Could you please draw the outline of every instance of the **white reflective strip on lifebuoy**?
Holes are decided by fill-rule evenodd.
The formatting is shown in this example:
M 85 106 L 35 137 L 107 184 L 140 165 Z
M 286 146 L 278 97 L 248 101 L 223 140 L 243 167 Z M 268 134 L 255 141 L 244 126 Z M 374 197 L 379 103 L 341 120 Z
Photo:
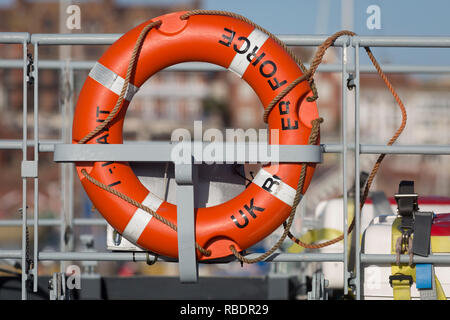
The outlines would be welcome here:
M 122 234 L 128 240 L 136 243 L 149 222 L 153 216 L 151 214 L 139 208 L 138 208 L 133 215 Z M 163 201 L 151 193 L 149 193 L 144 200 L 142 204 L 148 207 L 152 210 L 156 212 Z
M 249 45 L 245 41 L 239 49 L 242 50 L 248 45 L 248 48 L 245 53 L 241 53 L 237 52 L 228 68 L 231 71 L 235 73 L 242 78 L 242 77 L 252 60 L 254 56 L 251 55 L 251 53 L 256 54 L 260 49 L 268 38 L 269 36 L 265 33 L 258 29 L 254 29 L 246 39 L 249 41 Z M 248 58 L 249 55 L 250 61 Z
M 292 206 L 295 198 L 296 190 L 289 185 L 283 182 L 280 178 L 275 175 L 273 175 L 261 168 L 258 173 L 252 182 L 290 206 Z
M 117 74 L 111 70 L 101 64 L 96 62 L 94 66 L 89 73 L 89 77 L 90 77 L 101 84 L 105 87 L 113 92 L 119 96 L 121 92 L 125 81 L 125 79 L 121 77 Z M 138 90 L 139 88 L 130 83 L 129 82 L 124 99 L 130 102 L 132 98 Z

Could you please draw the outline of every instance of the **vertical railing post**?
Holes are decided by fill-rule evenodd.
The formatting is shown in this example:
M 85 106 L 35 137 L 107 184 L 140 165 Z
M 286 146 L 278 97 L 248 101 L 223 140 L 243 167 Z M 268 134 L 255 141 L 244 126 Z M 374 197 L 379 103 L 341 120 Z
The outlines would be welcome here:
M 354 84 L 355 94 L 355 133 L 354 137 L 355 145 L 355 192 L 354 209 L 355 229 L 354 233 L 355 243 L 355 279 L 356 299 L 361 300 L 361 272 L 360 268 L 361 264 L 361 245 L 360 236 L 361 232 L 360 205 L 360 197 L 361 193 L 360 186 L 360 117 L 360 82 L 359 47 L 359 42 L 352 38 L 352 43 L 354 44 L 355 70 Z
M 27 299 L 27 292 L 26 285 L 28 272 L 27 267 L 26 253 L 27 247 L 27 178 L 22 175 L 22 206 L 21 210 L 22 214 L 22 239 L 21 262 L 21 297 L 22 301 Z M 28 58 L 27 43 L 25 40 L 22 45 L 23 45 L 23 126 L 22 149 L 22 165 L 27 159 L 27 100 L 28 76 L 28 72 L 27 68 Z
M 37 292 L 38 288 L 37 284 L 38 284 L 38 235 L 39 206 L 39 183 L 38 172 L 39 150 L 39 113 L 38 90 L 39 81 L 38 78 L 38 45 L 37 41 L 34 45 L 34 55 L 33 59 L 34 63 L 34 70 L 33 74 L 34 80 L 34 136 L 34 158 L 36 169 L 36 176 L 32 179 L 34 179 L 34 240 L 33 242 L 34 246 L 34 250 L 33 287 L 33 291 Z
M 348 147 L 347 138 L 347 84 L 348 77 L 347 70 L 347 62 L 348 54 L 347 41 L 345 41 L 342 47 L 342 79 L 341 77 L 342 85 L 342 110 L 341 115 L 342 119 L 341 132 L 341 139 L 343 148 L 342 151 L 342 171 L 343 179 L 342 183 L 343 199 L 343 231 L 344 235 L 343 248 L 343 266 L 344 288 L 344 295 L 348 294 L 348 235 L 347 231 L 348 227 L 348 199 L 347 192 L 348 188 L 347 183 L 347 151 Z M 348 40 L 348 37 L 345 38 Z
M 194 185 L 196 178 L 196 173 L 192 157 L 190 157 L 190 163 L 175 163 L 175 172 L 177 208 L 177 223 L 179 270 L 180 281 L 184 283 L 193 283 L 197 282 L 198 276 L 198 264 L 196 260 L 195 235 L 195 212 Z

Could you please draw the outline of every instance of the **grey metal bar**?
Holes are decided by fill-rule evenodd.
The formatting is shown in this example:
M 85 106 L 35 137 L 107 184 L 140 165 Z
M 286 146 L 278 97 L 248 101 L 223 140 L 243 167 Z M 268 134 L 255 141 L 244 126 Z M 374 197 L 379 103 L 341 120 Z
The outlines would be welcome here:
M 425 37 L 417 36 L 353 36 L 351 45 L 349 42 L 349 38 L 342 37 L 336 40 L 334 44 L 335 47 L 340 47 L 359 44 L 360 47 L 421 47 L 444 48 L 450 47 L 450 37 L 446 36 Z M 297 46 L 318 46 L 329 36 L 307 35 L 278 35 L 278 37 L 288 45 Z
M 39 261 L 144 261 L 153 262 L 157 259 L 154 255 L 143 252 L 44 252 L 39 252 Z
M 196 258 L 196 254 L 195 223 L 195 214 L 194 210 L 195 206 L 194 195 L 194 184 L 196 179 L 195 174 L 195 166 L 191 163 L 186 164 L 175 164 L 176 195 L 177 203 L 177 226 L 179 270 L 179 275 L 181 283 L 194 283 L 198 281 L 198 264 Z
M 5 44 L 24 44 L 26 45 L 30 40 L 30 34 L 26 32 L 0 32 L 0 43 Z
M 378 154 L 382 153 L 391 154 L 419 154 L 450 155 L 450 145 L 394 145 L 390 146 L 384 145 L 361 145 L 360 148 L 362 154 Z
M 38 238 L 39 230 L 38 226 L 39 222 L 39 180 L 38 176 L 33 179 L 34 181 L 34 242 L 33 240 L 34 253 L 33 260 L 34 258 L 33 269 L 33 291 L 37 293 L 38 287 L 38 250 L 39 236 Z M 39 155 L 39 121 L 38 88 L 38 71 L 39 69 L 37 65 L 35 65 L 33 74 L 34 78 L 34 161 L 38 167 Z M 34 55 L 33 59 L 36 63 L 39 61 L 38 54 L 38 44 L 35 44 L 34 49 Z
M 416 73 L 439 74 L 443 74 L 450 73 L 450 66 L 446 65 L 440 65 L 436 66 L 432 65 L 395 65 L 385 64 L 382 66 L 385 73 Z M 194 62 L 187 62 L 174 65 L 163 70 L 174 71 L 227 71 L 223 67 L 208 63 Z M 60 60 L 42 60 L 37 63 L 40 69 L 50 69 L 59 70 L 64 68 L 66 63 Z M 75 70 L 90 70 L 95 65 L 96 61 L 68 61 L 68 68 Z M 0 59 L 0 68 L 22 68 L 22 60 L 18 59 Z M 318 68 L 318 72 L 342 72 L 342 64 L 321 64 Z M 360 73 L 376 73 L 377 71 L 373 65 L 360 65 Z M 355 64 L 347 64 L 347 72 L 355 72 Z M 305 62 L 305 67 L 309 68 L 309 64 Z
M 370 46 L 371 47 L 421 47 L 444 48 L 450 47 L 450 37 L 444 36 L 427 37 L 413 36 L 354 36 L 350 45 L 350 37 L 342 37 L 336 40 L 333 46 L 340 47 L 354 45 L 357 43 L 362 47 Z M 29 43 L 43 45 L 109 45 L 116 41 L 123 34 L 94 34 L 32 34 Z M 280 34 L 276 36 L 287 45 L 292 46 L 320 46 L 328 36 L 316 35 L 286 35 Z M 11 41 L 6 43 L 22 43 L 17 36 L 3 36 L 4 41 Z
M 81 261 L 147 261 L 147 254 L 144 252 L 52 252 L 40 251 L 38 259 L 40 261 L 60 261 L 64 260 Z M 303 253 L 299 254 L 283 253 L 273 253 L 263 261 L 270 262 L 326 262 L 324 261 L 337 262 L 342 261 L 343 257 L 343 253 Z M 0 259 L 15 259 L 20 258 L 20 250 L 0 250 Z M 251 253 L 245 256 L 251 259 L 260 256 L 260 253 Z M 166 259 L 162 256 L 160 260 L 171 261 L 176 261 L 173 259 Z M 152 262 L 154 258 L 153 254 L 149 254 L 150 261 Z
M 382 67 L 384 73 L 401 73 L 410 74 L 414 73 L 421 74 L 419 73 L 434 74 L 444 74 L 450 72 L 450 66 L 446 65 L 435 66 L 429 65 L 395 65 L 383 64 Z M 376 73 L 377 71 L 373 65 L 360 65 L 360 73 Z M 329 72 L 333 72 L 332 70 L 332 65 L 325 65 L 322 71 L 323 72 L 329 69 Z M 349 71 L 355 70 L 354 66 L 350 66 Z M 334 71 L 335 72 L 339 71 Z
M 290 46 L 318 46 L 322 44 L 328 37 L 328 35 L 288 35 L 280 34 L 276 36 L 287 45 Z M 335 47 L 342 47 L 344 44 L 349 45 L 349 37 L 342 37 L 337 39 L 333 45 Z
M 22 176 L 22 244 L 21 261 L 22 265 L 21 286 L 21 299 L 25 301 L 27 297 L 26 288 L 26 284 L 27 276 L 28 272 L 26 268 L 27 264 L 26 257 L 27 239 L 26 235 L 27 231 L 26 229 L 27 223 L 27 178 Z M 27 45 L 25 39 L 22 44 L 23 48 L 23 115 L 23 136 L 22 155 L 23 161 L 27 161 L 27 93 L 27 82 L 28 78 L 27 71 Z
M 78 218 L 73 220 L 75 226 L 106 226 L 107 224 L 106 220 L 102 219 L 88 218 Z M 61 221 L 58 219 L 44 219 L 40 218 L 39 221 L 39 227 L 56 227 L 60 226 Z M 9 219 L 7 220 L 0 220 L 0 227 L 18 227 L 22 226 L 22 221 L 17 219 Z M 34 221 L 27 221 L 28 226 L 34 227 Z
M 356 69 L 354 81 L 355 99 L 355 114 L 354 118 L 355 124 L 355 133 L 354 137 L 355 149 L 354 157 L 355 161 L 355 191 L 354 208 L 355 230 L 354 238 L 356 239 L 355 244 L 355 273 L 356 299 L 361 300 L 361 274 L 360 263 L 361 245 L 359 240 L 361 233 L 360 204 L 360 138 L 360 81 L 359 58 L 359 46 L 358 42 L 355 46 L 354 53 L 355 63 Z
M 73 228 L 74 212 L 74 186 L 75 164 L 70 162 L 67 166 L 68 174 L 68 182 L 69 188 L 68 193 L 68 210 L 69 222 L 70 228 Z M 68 120 L 69 124 L 73 123 L 74 111 L 74 106 L 73 95 L 75 83 L 74 73 L 73 70 L 68 67 L 67 69 L 69 81 L 69 91 L 70 95 L 69 100 L 69 107 Z M 66 132 L 67 140 L 69 144 L 72 140 L 72 131 L 70 127 Z M 74 239 L 72 234 L 69 240 L 69 247 L 72 251 L 74 247 Z
M 360 154 L 378 154 L 382 153 L 391 154 L 417 154 L 440 155 L 450 155 L 450 145 L 394 145 L 390 146 L 384 145 L 376 145 L 360 144 Z M 323 154 L 324 153 L 342 153 L 343 148 L 343 144 L 321 144 Z M 356 145 L 352 144 L 348 144 L 347 148 L 350 150 L 354 150 Z
M 442 155 L 450 155 L 450 145 L 398 145 L 396 144 L 391 146 L 381 145 L 360 144 L 360 154 L 378 154 L 382 153 L 391 154 L 419 154 Z M 59 140 L 39 140 L 39 152 L 54 152 L 56 148 L 61 148 L 59 145 L 64 143 Z M 15 149 L 19 150 L 23 149 L 23 144 L 22 140 L 4 139 L 0 141 L 0 149 Z M 322 153 L 341 153 L 343 148 L 341 144 L 325 143 L 320 145 Z M 124 145 L 139 144 L 145 144 L 143 143 L 138 143 L 131 141 L 125 141 Z M 26 145 L 31 146 L 35 144 L 34 140 L 28 140 Z M 348 144 L 348 150 L 354 150 L 355 148 L 354 144 Z M 301 151 L 300 149 L 297 151 L 293 150 L 289 151 L 290 149 L 286 148 L 286 152 L 291 152 L 296 153 Z M 162 142 L 162 144 L 168 143 L 170 142 Z M 160 142 L 151 142 L 155 144 Z M 303 147 L 300 147 L 303 151 Z M 285 148 L 281 146 L 282 149 Z
M 47 45 L 109 45 L 113 43 L 124 34 L 97 34 L 93 33 L 91 34 L 32 34 L 30 41 L 32 44 Z M 295 35 L 278 35 L 279 38 L 288 45 L 305 46 L 319 46 L 328 36 L 303 35 L 301 36 Z M 333 46 L 341 46 L 344 40 L 338 39 Z
M 139 162 L 152 161 L 161 162 L 173 160 L 172 154 L 179 144 L 167 142 L 150 142 L 146 143 L 114 144 L 97 144 L 93 145 L 81 144 L 59 144 L 55 145 L 54 161 L 59 162 L 88 161 L 141 161 Z M 235 162 L 246 162 L 255 161 L 255 156 L 249 152 L 253 147 L 257 150 L 269 150 L 269 152 L 262 153 L 258 152 L 257 162 L 322 162 L 321 150 L 320 146 L 302 145 L 269 145 L 262 143 L 258 144 L 246 143 L 233 143 L 229 144 L 225 143 L 221 144 L 223 151 L 223 159 L 218 159 L 217 156 L 211 157 L 203 152 L 199 155 L 196 151 L 197 142 L 194 142 L 190 148 L 182 149 L 193 153 L 196 163 L 217 161 L 228 162 L 229 159 L 225 157 L 225 151 L 230 145 L 247 152 L 241 153 L 235 153 Z M 210 143 L 202 143 L 202 150 Z
M 121 34 L 97 34 L 94 33 L 90 34 L 32 34 L 30 40 L 31 44 L 48 45 L 109 45 L 113 43 L 123 35 Z
M 39 257 L 39 261 L 51 261 L 49 260 L 58 261 L 60 260 L 87 261 L 146 261 L 147 257 L 146 253 L 142 252 L 135 252 L 134 254 L 130 252 L 84 252 L 68 252 L 64 253 L 60 252 L 40 252 Z M 289 262 L 312 261 L 342 261 L 342 253 L 304 253 L 300 254 L 274 253 L 265 259 L 264 261 L 271 262 Z M 245 255 L 248 258 L 253 258 L 260 255 L 259 253 Z M 152 257 L 154 256 L 150 255 L 148 256 Z
M 343 260 L 344 294 L 348 294 L 348 283 L 347 279 L 348 273 L 348 256 L 347 252 L 348 244 L 348 234 L 346 231 L 348 228 L 348 212 L 347 181 L 347 134 L 347 88 L 346 84 L 347 82 L 348 76 L 346 68 L 347 60 L 347 43 L 345 42 L 342 48 L 342 75 L 341 79 L 342 93 L 341 127 L 341 139 L 343 147 L 342 154 L 342 169 L 343 179 L 342 183 L 343 201 L 343 219 L 344 241 L 343 240 L 344 251 Z M 349 37 L 341 37 L 347 39 Z
M 21 259 L 22 257 L 22 250 L 0 250 L 0 259 Z M 23 295 L 22 298 L 23 300 Z
M 396 256 L 388 254 L 361 254 L 361 262 L 364 264 L 391 264 L 396 262 Z M 413 264 L 422 263 L 449 264 L 450 264 L 450 254 L 435 254 L 425 257 L 414 255 L 413 260 Z M 400 255 L 400 263 L 405 264 L 409 264 L 409 255 Z
M 446 48 L 450 47 L 450 37 L 446 36 L 429 36 L 425 37 L 417 36 L 354 36 L 353 39 L 353 44 L 357 43 L 362 47 L 421 47 L 442 48 Z
M 10 141 L 1 140 L 0 143 L 0 149 L 13 149 L 11 150 L 17 149 L 15 150 L 20 150 L 23 148 L 24 144 L 22 140 L 8 140 Z
M 331 144 L 321 144 L 322 151 L 325 153 L 342 153 L 343 148 L 342 144 L 338 143 L 335 143 Z
M 391 154 L 418 154 L 441 155 L 450 155 L 450 145 L 400 145 L 396 144 L 391 146 L 384 145 L 360 144 L 360 154 L 378 154 L 382 153 Z M 59 145 L 64 143 L 60 140 L 39 140 L 39 152 L 54 152 L 56 148 L 61 148 Z M 20 150 L 23 148 L 23 144 L 22 140 L 6 139 L 0 140 L 0 149 L 15 149 Z M 320 145 L 322 153 L 341 153 L 343 148 L 341 143 L 325 143 Z M 301 151 L 305 147 L 298 147 L 302 149 L 294 150 L 290 150 L 290 148 L 286 148 L 285 155 L 290 152 L 297 153 Z M 141 144 L 145 143 L 138 143 L 131 141 L 125 141 L 124 145 Z M 348 144 L 348 150 L 354 150 L 356 145 L 352 144 Z M 35 144 L 34 140 L 28 140 L 26 145 L 31 146 Z M 170 142 L 160 142 L 166 144 Z M 319 152 L 317 149 L 313 152 Z M 161 143 L 159 142 L 151 142 L 154 143 Z M 285 148 L 281 146 L 281 149 Z
M 148 255 L 144 252 L 54 252 L 40 251 L 38 261 L 59 261 L 63 260 L 84 261 L 146 261 Z M 266 262 L 323 262 L 327 261 L 334 262 L 341 262 L 343 259 L 343 253 L 303 253 L 299 254 L 285 253 L 274 253 L 265 259 Z M 361 254 L 361 260 L 362 264 L 391 264 L 396 262 L 396 255 L 384 254 Z M 433 263 L 437 264 L 450 265 L 450 254 L 442 255 L 434 255 L 423 257 L 415 255 L 413 259 L 413 263 Z M 0 250 L 0 259 L 21 259 L 21 250 Z M 409 255 L 400 255 L 400 262 L 403 264 L 409 262 Z M 250 259 L 260 256 L 260 253 L 252 253 L 245 256 Z M 149 253 L 149 258 L 152 259 L 153 255 Z M 173 261 L 172 258 L 166 261 Z M 161 260 L 165 260 L 163 256 Z
M 60 225 L 59 232 L 59 243 L 61 252 L 66 252 L 67 250 L 65 234 L 67 227 L 66 211 L 67 189 L 67 184 L 66 167 L 67 163 L 61 163 L 59 167 L 60 171 L 60 178 L 59 176 L 61 191 L 60 196 L 61 204 L 59 212 Z M 62 67 L 60 74 L 60 84 L 61 84 L 59 89 L 62 94 L 62 98 L 60 104 L 60 111 L 62 123 L 66 123 L 66 91 L 65 84 L 64 73 L 67 72 L 66 67 Z M 66 125 L 61 125 L 60 132 L 60 136 L 64 143 L 71 143 L 66 137 Z M 65 272 L 66 264 L 63 260 L 60 264 L 60 272 Z
M 0 141 L 0 149 L 21 150 L 22 150 L 24 146 L 24 142 L 23 140 L 13 139 L 3 139 L 1 140 Z M 56 140 L 39 140 L 39 152 L 53 152 L 54 150 L 54 145 L 60 143 L 62 143 L 62 141 Z M 35 145 L 35 141 L 33 140 L 27 140 L 25 144 L 27 146 L 33 146 Z

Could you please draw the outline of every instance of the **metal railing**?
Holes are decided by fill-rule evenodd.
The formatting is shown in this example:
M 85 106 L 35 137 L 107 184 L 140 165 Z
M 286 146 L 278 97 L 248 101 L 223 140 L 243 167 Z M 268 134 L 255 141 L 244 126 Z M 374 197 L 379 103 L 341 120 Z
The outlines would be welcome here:
M 96 63 L 92 61 L 75 61 L 39 60 L 39 46 L 55 45 L 110 45 L 122 35 L 119 34 L 39 34 L 19 33 L 0 33 L 0 43 L 22 45 L 23 60 L 0 60 L 0 68 L 21 68 L 23 72 L 23 140 L 0 140 L 0 149 L 11 150 L 22 150 L 22 201 L 23 215 L 21 220 L 0 221 L 0 227 L 9 226 L 22 226 L 22 242 L 20 250 L 0 250 L 0 259 L 22 259 L 22 299 L 26 299 L 26 282 L 29 275 L 26 269 L 26 226 L 34 226 L 33 252 L 34 266 L 32 271 L 34 292 L 37 290 L 38 268 L 38 261 L 147 261 L 148 255 L 141 252 L 65 252 L 64 238 L 65 220 L 61 211 L 61 219 L 39 219 L 39 175 L 37 170 L 40 152 L 55 152 L 67 142 L 67 136 L 59 140 L 39 140 L 38 74 L 40 69 L 72 70 L 88 70 Z M 450 145 L 397 145 L 389 146 L 360 144 L 359 110 L 360 106 L 360 72 L 376 72 L 372 66 L 360 65 L 360 48 L 365 46 L 376 47 L 450 48 L 450 37 L 383 37 L 345 36 L 335 41 L 334 46 L 341 48 L 341 64 L 322 64 L 318 70 L 322 72 L 340 72 L 342 87 L 341 116 L 342 120 L 340 144 L 321 144 L 321 153 L 339 153 L 342 159 L 343 221 L 343 231 L 348 229 L 347 193 L 350 183 L 346 166 L 350 151 L 354 152 L 354 177 L 355 193 L 360 194 L 359 174 L 361 154 L 450 154 Z M 355 275 L 348 274 L 348 236 L 344 232 L 343 253 L 304 253 L 298 254 L 278 253 L 266 258 L 267 262 L 320 261 L 338 261 L 344 263 L 344 293 L 348 292 L 350 279 L 353 278 L 356 299 L 361 299 L 361 268 L 363 264 L 395 262 L 395 255 L 361 254 L 360 242 L 356 240 L 355 266 Z M 38 226 L 60 226 L 61 248 L 60 252 L 45 252 L 39 250 L 38 233 Z M 398 65 L 383 65 L 384 72 L 409 73 L 450 73 L 450 66 Z M 347 138 L 347 89 L 349 73 L 354 73 L 353 78 L 355 93 L 355 131 L 353 139 Z M 326 36 L 290 35 L 279 35 L 280 39 L 290 46 L 318 46 L 325 40 Z M 34 77 L 33 106 L 33 140 L 28 140 L 27 105 L 27 85 L 30 77 Z M 213 65 L 201 63 L 185 63 L 167 68 L 174 71 L 220 71 L 225 69 Z M 27 179 L 34 180 L 34 204 L 33 221 L 27 221 Z M 431 255 L 427 257 L 414 256 L 414 263 L 435 263 L 450 264 L 450 255 Z M 71 215 L 69 223 L 73 225 L 106 225 L 106 221 L 99 219 L 74 219 Z M 361 235 L 360 222 L 359 197 L 355 197 L 355 238 L 359 239 Z M 27 48 L 29 44 L 33 45 L 34 70 L 30 73 Z M 113 147 L 105 158 L 112 159 L 118 156 L 121 146 Z M 61 183 L 73 185 L 73 178 L 63 170 Z M 34 156 L 32 160 L 27 159 L 27 150 L 31 145 L 34 149 Z M 62 161 L 75 161 L 70 150 Z M 402 255 L 399 261 L 408 262 L 410 256 Z M 352 54 L 354 63 L 350 64 L 348 58 Z M 257 256 L 250 253 L 249 258 Z M 84 148 L 90 146 L 78 146 Z

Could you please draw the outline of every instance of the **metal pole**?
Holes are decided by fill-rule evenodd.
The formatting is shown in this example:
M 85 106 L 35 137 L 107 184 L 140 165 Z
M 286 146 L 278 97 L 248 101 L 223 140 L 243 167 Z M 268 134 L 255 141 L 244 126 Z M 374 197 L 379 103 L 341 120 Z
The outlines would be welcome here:
M 347 109 L 347 87 L 346 85 L 348 76 L 346 68 L 347 64 L 347 47 L 345 42 L 342 48 L 342 76 L 341 80 L 342 90 L 342 109 L 341 113 L 342 119 L 341 138 L 343 147 L 342 152 L 342 171 L 343 180 L 342 184 L 343 200 L 343 234 L 344 232 L 343 250 L 344 254 L 343 259 L 344 295 L 348 294 L 348 247 L 348 235 L 347 231 L 348 227 L 348 212 L 347 181 Z
M 421 47 L 444 48 L 450 47 L 450 37 L 446 36 L 423 37 L 417 36 L 353 36 L 353 43 L 358 42 L 360 47 Z M 93 34 L 32 34 L 30 41 L 33 44 L 38 43 L 41 45 L 111 45 L 124 34 L 91 33 Z M 327 37 L 326 35 L 290 35 L 278 34 L 277 37 L 287 45 L 292 46 L 320 46 Z M 342 37 L 341 39 L 337 39 L 333 45 L 335 47 L 342 47 L 349 39 Z M 10 42 L 13 43 L 21 43 L 23 38 L 19 38 L 21 42 Z M 3 42 L 4 37 L 0 37 L 0 42 Z
M 414 47 L 421 48 L 419 47 L 440 48 L 446 48 L 450 47 L 450 37 L 442 36 L 435 36 L 433 37 L 429 36 L 425 37 L 415 36 L 379 36 L 375 37 L 371 36 L 355 36 L 354 38 L 358 43 L 360 47 Z
M 34 261 L 33 276 L 33 291 L 37 293 L 38 287 L 38 241 L 39 199 L 39 180 L 38 176 L 34 178 Z M 38 68 L 37 64 L 38 58 L 38 43 L 34 47 L 34 61 L 36 61 L 34 68 L 34 160 L 38 168 L 39 154 L 39 116 L 38 93 Z
M 61 189 L 60 198 L 61 203 L 60 214 L 60 226 L 59 230 L 60 240 L 60 251 L 65 253 L 66 249 L 65 239 L 66 223 L 66 210 L 67 206 L 66 199 L 66 192 L 67 188 L 66 185 L 67 181 L 66 176 L 66 163 L 61 163 L 59 167 L 60 175 L 60 191 Z M 60 98 L 61 103 L 60 107 L 61 117 L 61 126 L 60 130 L 61 138 L 64 142 L 64 143 L 68 143 L 66 135 L 66 95 L 67 93 L 65 81 L 65 69 L 61 68 L 59 73 L 60 79 L 60 95 L 63 95 Z M 65 262 L 61 260 L 60 265 L 60 272 L 65 272 Z M 62 57 L 61 50 L 60 51 L 60 58 Z M 62 3 L 59 4 L 62 6 Z
M 39 261 L 59 261 L 63 260 L 82 261 L 147 261 L 147 252 L 40 252 L 39 257 Z M 322 262 L 327 261 L 342 261 L 342 253 L 304 253 L 300 254 L 278 253 L 274 253 L 265 259 L 264 261 L 269 262 L 308 262 L 318 261 Z M 254 258 L 260 255 L 260 253 L 255 253 L 246 255 L 247 258 Z M 150 254 L 149 257 L 152 261 L 155 257 Z M 169 262 L 176 260 L 168 260 Z
M 450 66 L 446 65 L 438 65 L 434 66 L 424 65 L 393 65 L 387 64 L 382 66 L 385 73 L 400 73 L 413 74 L 411 73 L 443 74 L 450 73 Z M 227 69 L 213 64 L 201 62 L 184 62 L 165 68 L 164 71 L 195 71 L 199 72 L 204 71 L 226 71 Z M 65 67 L 65 61 L 59 60 L 42 60 L 38 62 L 39 69 L 54 69 L 58 70 Z M 96 61 L 70 61 L 69 64 L 70 69 L 75 70 L 90 70 L 95 65 Z M 15 68 L 19 69 L 22 67 L 22 63 L 21 59 L 0 59 L 0 68 L 14 69 Z M 321 64 L 316 71 L 321 72 L 341 72 L 342 68 L 342 64 Z M 359 69 L 361 73 L 376 73 L 377 71 L 373 65 L 360 65 Z M 347 70 L 350 72 L 355 72 L 355 64 L 347 63 Z M 305 67 L 309 68 L 309 64 L 305 62 Z
M 420 155 L 424 154 L 431 155 L 450 155 L 450 145 L 394 145 L 390 146 L 384 145 L 370 145 L 362 144 L 359 146 L 360 150 L 360 154 L 378 154 L 382 153 L 389 154 L 416 154 Z M 327 153 L 343 153 L 343 144 L 321 144 L 322 152 Z M 355 150 L 355 144 L 350 144 L 346 147 L 350 150 Z
M 22 239 L 21 262 L 22 275 L 21 276 L 21 299 L 26 301 L 27 297 L 26 287 L 27 275 L 28 271 L 27 270 L 26 251 L 27 245 L 27 239 L 26 235 L 27 231 L 27 178 L 22 176 Z M 27 69 L 27 43 L 23 41 L 23 143 L 22 147 L 23 161 L 27 161 L 27 82 L 28 78 Z
M 147 257 L 146 252 L 47 252 L 39 252 L 38 261 L 58 261 L 62 260 L 85 261 L 146 261 Z M 343 262 L 343 253 L 303 253 L 299 254 L 285 253 L 275 253 L 263 260 L 266 262 Z M 391 264 L 396 262 L 396 256 L 392 254 L 361 254 L 361 264 Z M 413 259 L 413 263 L 432 263 L 446 265 L 450 265 L 450 254 L 439 255 L 435 254 L 427 257 L 423 257 L 415 255 Z M 20 259 L 22 255 L 22 250 L 0 250 L 0 259 Z M 409 255 L 400 255 L 400 263 L 409 263 Z M 252 253 L 245 256 L 251 259 L 259 256 L 261 253 Z M 177 261 L 173 259 L 167 259 L 163 257 L 159 257 L 162 261 L 173 262 Z M 154 259 L 153 255 L 149 254 L 149 259 Z
M 72 220 L 75 226 L 106 226 L 107 224 L 106 220 L 102 219 L 86 218 L 80 218 Z M 60 227 L 60 219 L 44 219 L 40 218 L 39 221 L 39 227 Z M 20 227 L 22 224 L 22 220 L 14 219 L 9 220 L 0 220 L 0 227 Z M 27 226 L 34 227 L 34 221 L 27 221 Z
M 361 260 L 362 264 L 385 264 L 389 265 L 396 262 L 396 255 L 392 254 L 361 254 Z M 446 265 L 450 264 L 450 254 L 434 254 L 427 257 L 424 257 L 416 255 L 413 256 L 413 264 L 422 263 L 447 264 Z M 400 255 L 400 264 L 409 264 L 409 255 Z
M 396 144 L 391 146 L 383 145 L 360 144 L 360 154 L 378 154 L 382 153 L 391 154 L 443 155 L 450 155 L 450 145 L 400 145 Z M 301 153 L 308 149 L 307 146 L 301 145 L 292 145 L 286 148 L 281 145 L 279 147 L 281 156 L 285 156 L 285 159 L 279 159 L 283 162 L 296 162 L 301 156 L 292 156 L 290 155 Z M 13 150 L 22 150 L 24 144 L 22 140 L 10 139 L 0 139 L 0 149 Z M 55 152 L 55 145 L 64 144 L 63 140 L 54 140 L 44 139 L 39 141 L 39 152 Z M 342 144 L 336 143 L 326 143 L 320 145 L 320 152 L 327 153 L 342 153 L 343 148 Z M 144 143 L 129 141 L 124 141 L 125 145 L 135 144 L 139 143 L 144 146 L 149 147 Z M 105 156 L 113 156 L 113 152 L 108 152 L 109 148 L 114 148 L 114 146 L 105 148 Z M 352 142 L 347 145 L 348 150 L 354 150 L 355 146 Z M 29 146 L 34 146 L 35 144 L 34 140 L 29 140 L 25 143 Z M 158 144 L 161 146 L 170 143 L 163 142 Z M 245 157 L 240 156 L 239 161 L 245 159 Z M 270 160 L 269 156 L 263 161 Z
M 361 300 L 361 280 L 360 259 L 361 249 L 360 236 L 361 232 L 360 209 L 360 159 L 360 87 L 359 58 L 359 45 L 355 44 L 354 52 L 356 71 L 354 80 L 355 90 L 355 119 L 354 117 L 355 125 L 355 154 L 354 152 L 355 160 L 355 193 L 354 208 L 355 230 L 354 239 L 355 237 L 355 273 L 356 299 Z
M 68 195 L 68 214 L 69 226 L 73 231 L 74 219 L 74 178 L 75 164 L 70 162 L 67 166 L 68 172 L 68 177 L 69 181 L 68 182 L 69 186 Z M 69 90 L 70 94 L 69 105 L 69 117 L 68 121 L 69 125 L 69 129 L 66 132 L 68 141 L 71 142 L 72 138 L 71 124 L 73 123 L 74 109 L 73 93 L 74 91 L 74 73 L 72 68 L 68 68 L 69 76 L 68 74 L 69 82 Z M 70 250 L 74 250 L 74 240 L 73 235 L 70 237 L 69 246 Z
M 25 143 L 23 140 L 15 139 L 0 139 L 0 149 L 11 150 L 22 150 L 22 149 L 24 145 L 29 146 L 34 146 L 36 141 L 32 140 L 27 140 Z M 38 143 L 40 152 L 53 152 L 54 150 L 54 145 L 60 143 L 62 143 L 62 141 L 54 140 L 40 140 Z
M 30 40 L 30 34 L 26 32 L 1 32 L 0 35 L 0 43 L 7 44 L 28 44 Z

